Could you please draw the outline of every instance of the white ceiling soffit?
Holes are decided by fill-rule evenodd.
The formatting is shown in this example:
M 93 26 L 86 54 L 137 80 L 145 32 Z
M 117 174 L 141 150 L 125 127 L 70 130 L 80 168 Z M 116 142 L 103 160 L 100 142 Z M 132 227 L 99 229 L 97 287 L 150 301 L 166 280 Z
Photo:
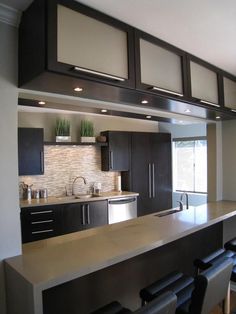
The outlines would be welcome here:
M 13 26 L 18 27 L 20 21 L 21 13 L 21 12 L 16 9 L 13 8 L 6 5 L 0 3 L 0 22 L 2 22 Z
M 154 109 L 144 108 L 140 105 L 139 107 L 135 106 L 125 105 L 120 104 L 94 100 L 76 97 L 58 94 L 47 93 L 35 91 L 20 89 L 19 92 L 19 98 L 29 99 L 33 99 L 45 101 L 62 104 L 69 104 L 80 107 L 86 107 L 104 109 L 135 113 L 154 116 L 172 119 L 177 123 L 183 124 L 203 123 L 210 122 L 204 119 L 189 116 L 185 115 L 176 114 L 169 112 Z M 30 111 L 34 111 L 33 107 L 28 107 Z M 41 112 L 43 112 L 44 108 L 40 108 Z M 76 111 L 75 114 L 80 112 Z

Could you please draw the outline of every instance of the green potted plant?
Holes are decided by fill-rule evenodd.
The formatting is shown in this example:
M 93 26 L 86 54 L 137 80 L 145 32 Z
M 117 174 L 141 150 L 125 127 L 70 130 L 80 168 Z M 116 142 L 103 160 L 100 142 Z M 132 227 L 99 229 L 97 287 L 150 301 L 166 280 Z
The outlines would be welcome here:
M 69 142 L 71 141 L 70 130 L 70 121 L 66 120 L 67 119 L 62 119 L 58 118 L 56 121 L 55 132 L 56 138 L 56 142 Z
M 80 130 L 81 142 L 84 143 L 95 143 L 94 130 L 93 122 L 86 120 L 82 120 L 81 123 Z

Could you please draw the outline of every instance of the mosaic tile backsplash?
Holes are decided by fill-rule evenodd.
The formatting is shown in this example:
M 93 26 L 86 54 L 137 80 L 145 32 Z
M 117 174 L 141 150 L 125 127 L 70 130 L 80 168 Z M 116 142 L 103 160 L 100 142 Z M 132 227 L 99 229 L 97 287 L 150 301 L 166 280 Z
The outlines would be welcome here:
M 116 189 L 117 177 L 120 173 L 118 172 L 107 172 L 101 171 L 101 148 L 94 146 L 50 146 L 44 146 L 44 175 L 30 176 L 19 176 L 19 182 L 23 181 L 27 184 L 33 184 L 32 189 L 48 188 L 48 196 L 58 196 L 66 194 L 66 188 L 71 194 L 72 188 L 72 184 L 75 177 L 82 176 L 86 179 L 87 184 L 85 185 L 82 179 L 77 179 L 74 188 L 74 193 L 87 193 L 96 181 L 101 183 L 101 191 L 104 192 L 111 191 Z

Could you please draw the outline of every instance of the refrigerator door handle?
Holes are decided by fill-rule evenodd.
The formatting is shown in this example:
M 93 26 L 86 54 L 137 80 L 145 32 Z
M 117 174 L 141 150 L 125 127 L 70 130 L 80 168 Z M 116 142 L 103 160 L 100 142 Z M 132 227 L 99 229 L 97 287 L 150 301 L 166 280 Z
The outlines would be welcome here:
M 149 187 L 149 198 L 152 198 L 152 188 L 151 173 L 151 165 L 152 164 L 148 163 L 148 173 Z
M 155 166 L 153 162 L 152 165 L 152 197 L 155 198 Z

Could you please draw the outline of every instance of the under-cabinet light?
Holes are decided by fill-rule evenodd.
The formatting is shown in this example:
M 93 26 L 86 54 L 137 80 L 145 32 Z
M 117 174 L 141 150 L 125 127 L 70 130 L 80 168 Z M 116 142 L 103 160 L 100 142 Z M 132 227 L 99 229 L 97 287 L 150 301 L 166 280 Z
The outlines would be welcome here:
M 191 110 L 189 109 L 184 110 L 185 113 L 191 113 Z
M 106 113 L 107 111 L 107 109 L 101 109 L 102 114 L 103 113 Z
M 216 107 L 220 107 L 220 105 L 218 104 L 213 103 L 208 101 L 202 100 L 200 100 L 201 103 L 210 105 Z
M 221 117 L 220 116 L 216 116 L 216 119 L 220 119 Z
M 148 101 L 146 100 L 142 100 L 141 103 L 144 104 L 148 104 Z
M 83 88 L 79 87 L 77 87 L 73 89 L 75 90 L 73 91 L 79 92 L 83 91 Z
M 45 105 L 47 103 L 44 101 L 39 101 L 38 104 L 41 105 Z
M 236 114 L 236 109 L 231 109 L 231 112 L 235 112 Z
M 151 119 L 153 117 L 149 115 L 146 116 L 147 119 Z

